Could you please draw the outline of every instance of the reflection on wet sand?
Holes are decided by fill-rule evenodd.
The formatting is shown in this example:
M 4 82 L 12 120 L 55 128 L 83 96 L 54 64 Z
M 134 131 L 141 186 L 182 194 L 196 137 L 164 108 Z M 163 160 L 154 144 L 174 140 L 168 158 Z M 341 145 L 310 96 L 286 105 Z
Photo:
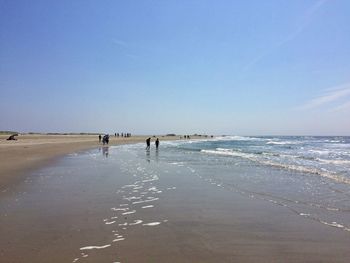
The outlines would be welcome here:
M 146 149 L 146 158 L 147 162 L 150 162 L 150 149 Z
M 155 154 L 155 159 L 157 163 L 159 160 L 159 152 L 157 147 Z
M 107 158 L 109 154 L 109 146 L 103 146 L 102 149 L 102 154 Z

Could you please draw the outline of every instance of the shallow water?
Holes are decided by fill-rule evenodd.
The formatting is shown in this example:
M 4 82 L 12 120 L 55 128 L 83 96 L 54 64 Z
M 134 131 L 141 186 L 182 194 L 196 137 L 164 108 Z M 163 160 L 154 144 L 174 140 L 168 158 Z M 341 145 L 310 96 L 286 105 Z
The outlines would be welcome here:
M 218 187 L 230 189 L 248 197 L 263 200 L 289 209 L 299 215 L 326 225 L 339 228 L 350 233 L 350 137 L 252 137 L 228 136 L 210 140 L 183 142 L 169 142 L 169 159 L 175 164 L 187 167 L 202 179 Z
M 23 183 L 9 190 L 0 200 L 0 215 L 2 255 L 11 260 L 4 262 L 21 262 L 29 256 L 39 262 L 46 262 L 48 258 L 57 262 L 86 262 L 140 262 L 140 257 L 133 261 L 129 247 L 145 248 L 148 240 L 159 235 L 164 239 L 153 240 L 160 246 L 173 238 L 176 246 L 181 247 L 182 237 L 177 236 L 181 229 L 202 221 L 206 224 L 207 220 L 231 220 L 237 212 L 230 207 L 230 199 L 239 201 L 241 207 L 263 207 L 272 213 L 270 221 L 278 223 L 277 229 L 287 227 L 278 220 L 289 213 L 300 220 L 300 224 L 307 222 L 326 233 L 350 237 L 350 185 L 337 177 L 348 178 L 347 162 L 314 165 L 312 169 L 326 170 L 332 177 L 308 170 L 289 168 L 294 165 L 309 167 L 309 161 L 318 162 L 315 151 L 333 151 L 332 155 L 323 156 L 323 160 L 347 161 L 347 138 L 307 138 L 307 142 L 298 137 L 288 138 L 270 138 L 226 137 L 213 140 L 162 142 L 159 151 L 153 148 L 149 151 L 141 144 L 106 147 L 82 153 L 68 155 L 52 166 L 40 170 L 28 176 Z M 314 158 L 299 158 L 307 161 L 296 164 L 288 161 L 288 166 L 265 163 L 267 157 L 272 163 L 285 164 L 284 155 L 310 156 L 310 151 Z M 245 220 L 258 221 L 253 212 L 239 209 Z M 214 242 L 215 238 L 206 236 L 206 242 Z M 279 145 L 299 145 L 287 149 Z M 228 236 L 215 240 L 229 240 Z M 342 145 L 335 147 L 336 140 Z M 199 253 L 210 259 L 203 251 Z M 168 247 L 162 247 L 162 251 L 167 251 Z M 300 148 L 307 149 L 306 154 Z M 311 231 L 311 235 L 319 235 Z M 142 241 L 146 244 L 137 244 Z

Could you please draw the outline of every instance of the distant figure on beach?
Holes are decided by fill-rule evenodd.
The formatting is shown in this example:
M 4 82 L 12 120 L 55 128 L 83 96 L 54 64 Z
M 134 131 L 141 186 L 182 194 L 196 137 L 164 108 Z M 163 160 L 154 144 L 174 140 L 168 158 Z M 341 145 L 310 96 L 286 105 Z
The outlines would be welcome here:
M 10 136 L 6 139 L 9 140 L 18 140 L 14 137 L 17 136 L 18 136 L 18 134 L 14 134 Z
M 159 139 L 157 138 L 155 142 L 156 148 L 157 150 L 159 146 Z
M 146 139 L 146 150 L 149 150 L 150 148 L 150 144 L 151 138 L 147 138 L 149 139 Z
M 109 143 L 109 135 L 107 134 L 105 135 L 104 136 L 102 140 L 103 144 L 104 145 Z
M 101 143 L 102 136 L 101 135 L 100 133 L 98 137 L 99 137 L 99 143 Z

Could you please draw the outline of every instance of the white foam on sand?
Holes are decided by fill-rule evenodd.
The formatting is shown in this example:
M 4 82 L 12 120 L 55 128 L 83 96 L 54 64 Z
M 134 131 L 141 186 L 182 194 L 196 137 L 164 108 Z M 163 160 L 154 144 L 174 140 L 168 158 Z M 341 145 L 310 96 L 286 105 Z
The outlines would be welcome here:
M 106 244 L 108 245 L 98 246 L 91 246 L 81 247 L 80 250 L 86 250 L 99 249 L 103 249 L 111 246 L 111 244 Z
M 126 239 L 124 238 L 116 238 L 118 239 L 114 239 L 113 242 L 116 242 L 121 241 Z
M 152 202 L 160 199 L 158 198 L 154 198 L 152 199 L 137 201 L 133 202 L 132 204 L 137 204 L 141 203 Z
M 106 225 L 112 224 L 116 222 L 117 221 L 113 221 L 109 222 L 105 222 Z
M 320 222 L 326 225 L 342 229 L 343 230 L 350 232 L 350 228 L 344 225 L 340 224 L 336 222 L 332 222 L 330 223 L 320 220 Z
M 153 175 L 153 178 L 144 180 L 141 182 L 150 182 L 154 181 L 159 180 L 159 178 L 156 174 L 154 177 Z
M 136 213 L 136 210 L 132 210 L 132 211 L 122 213 L 122 215 L 126 215 Z
M 140 224 L 144 221 L 140 220 L 134 220 L 134 223 L 129 223 L 129 225 L 135 225 Z
M 130 185 L 126 185 L 121 188 L 129 188 L 138 187 L 138 185 L 134 184 Z
M 112 209 L 111 207 L 111 210 L 116 211 L 126 211 L 130 209 L 128 208 L 117 208 L 113 207 Z
M 140 199 L 142 198 L 140 197 L 133 196 L 131 197 L 124 197 L 124 199 L 129 201 L 133 200 L 137 199 L 135 200 Z
M 111 210 L 116 211 L 127 211 L 130 209 L 128 208 L 120 208 L 112 207 Z
M 307 213 L 299 213 L 299 215 L 307 217 L 311 215 Z
M 143 224 L 143 226 L 156 226 L 162 223 L 160 222 L 153 222 L 149 223 Z
M 147 208 L 151 208 L 155 206 L 153 205 L 149 205 L 147 206 L 142 206 L 143 209 Z

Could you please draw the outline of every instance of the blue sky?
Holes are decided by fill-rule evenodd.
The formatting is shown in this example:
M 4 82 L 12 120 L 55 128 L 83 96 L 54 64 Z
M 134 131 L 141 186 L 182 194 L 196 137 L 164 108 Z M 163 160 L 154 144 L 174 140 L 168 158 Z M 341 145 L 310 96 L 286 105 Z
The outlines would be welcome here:
M 350 135 L 350 1 L 345 0 L 241 1 L 116 1 L 26 1 L 0 0 L 0 107 L 1 113 L 0 130 L 55 132 L 131 132 L 135 134 L 190 133 L 255 135 L 265 134 L 298 135 Z

